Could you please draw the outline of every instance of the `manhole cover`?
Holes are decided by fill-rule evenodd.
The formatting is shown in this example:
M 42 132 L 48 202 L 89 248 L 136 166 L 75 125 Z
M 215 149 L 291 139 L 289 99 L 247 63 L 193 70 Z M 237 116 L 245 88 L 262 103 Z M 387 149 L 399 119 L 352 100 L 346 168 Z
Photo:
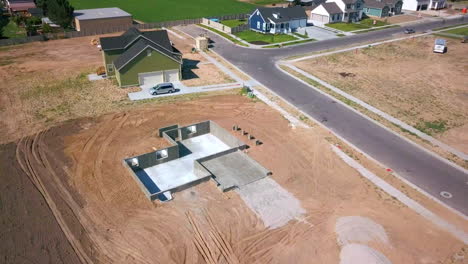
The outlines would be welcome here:
M 445 191 L 443 191 L 439 194 L 443 197 L 449 199 L 453 197 L 454 196 L 450 193 Z

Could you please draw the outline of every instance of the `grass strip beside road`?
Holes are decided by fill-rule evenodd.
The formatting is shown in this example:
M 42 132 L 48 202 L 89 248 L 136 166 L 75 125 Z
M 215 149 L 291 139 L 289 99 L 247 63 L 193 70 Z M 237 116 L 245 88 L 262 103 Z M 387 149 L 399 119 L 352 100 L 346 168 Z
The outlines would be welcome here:
M 280 44 L 265 46 L 262 48 L 279 48 L 283 46 L 287 46 L 300 44 L 310 42 L 317 41 L 314 39 L 305 39 L 307 40 L 302 40 Z
M 238 45 L 244 46 L 246 47 L 248 46 L 244 43 L 234 38 L 229 34 L 225 33 L 210 27 L 202 24 L 199 24 L 197 25 L 203 28 L 207 29 L 220 35 L 224 37 L 234 43 Z

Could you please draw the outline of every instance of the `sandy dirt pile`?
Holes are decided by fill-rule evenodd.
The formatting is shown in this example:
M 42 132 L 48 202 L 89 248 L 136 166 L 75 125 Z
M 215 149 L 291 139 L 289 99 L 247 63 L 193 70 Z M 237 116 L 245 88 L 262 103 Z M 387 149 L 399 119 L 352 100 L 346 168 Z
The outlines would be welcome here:
M 74 120 L 1 148 L 2 158 L 9 161 L 9 167 L 2 166 L 1 181 L 13 169 L 22 180 L 15 184 L 20 188 L 37 189 L 50 209 L 42 212 L 42 218 L 57 219 L 55 224 L 35 224 L 38 218 L 24 217 L 24 210 L 12 210 L 6 220 L 0 223 L 0 230 L 10 230 L 9 226 L 28 227 L 30 233 L 50 233 L 51 242 L 31 241 L 28 236 L 20 236 L 9 242 L 8 250 L 0 246 L 0 255 L 16 261 L 27 244 L 29 257 L 34 258 L 48 251 L 50 260 L 59 259 L 73 248 L 75 256 L 67 257 L 70 263 L 77 259 L 99 263 L 227 263 L 310 263 L 311 259 L 318 263 L 339 263 L 341 249 L 336 241 L 335 224 L 340 217 L 353 215 L 366 217 L 385 227 L 392 246 L 384 246 L 372 241 L 368 246 L 384 255 L 393 263 L 435 263 L 449 259 L 465 246 L 394 200 L 385 196 L 333 153 L 327 139 L 330 135 L 318 127 L 307 129 L 300 128 L 292 129 L 286 119 L 264 104 L 238 95 L 225 95 L 159 105 L 145 105 L 130 111 L 118 112 L 99 117 Z M 269 217 L 303 214 L 272 230 L 236 192 L 221 193 L 211 180 L 174 194 L 174 200 L 167 203 L 149 202 L 122 163 L 124 158 L 152 151 L 168 143 L 157 135 L 158 128 L 174 124 L 188 124 L 211 119 L 228 130 L 235 124 L 247 130 L 265 144 L 251 147 L 247 154 L 274 173 L 270 178 L 295 199 L 281 199 L 279 205 L 284 206 L 290 200 L 290 210 L 282 213 L 273 212 L 267 207 L 275 204 L 265 203 Z M 2 191 L 2 208 L 12 208 L 18 203 L 35 215 L 42 207 L 25 201 L 38 200 L 37 192 L 19 193 L 16 188 L 9 188 Z M 246 136 L 232 134 L 246 142 Z M 425 241 L 424 247 L 419 246 L 421 241 Z

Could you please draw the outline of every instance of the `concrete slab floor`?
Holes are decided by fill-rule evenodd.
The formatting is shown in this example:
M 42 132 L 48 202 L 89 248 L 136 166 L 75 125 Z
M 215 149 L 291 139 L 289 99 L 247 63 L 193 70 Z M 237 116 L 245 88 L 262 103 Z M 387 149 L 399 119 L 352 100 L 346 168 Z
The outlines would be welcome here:
M 174 160 L 151 167 L 144 169 L 144 171 L 159 189 L 162 191 L 178 187 L 197 180 L 200 179 L 193 173 L 194 165 L 194 160 L 214 154 L 223 151 L 230 149 L 231 148 L 215 136 L 211 134 L 207 134 L 200 136 L 180 141 L 189 151 L 186 155 L 178 159 Z
M 223 190 L 235 187 L 241 187 L 250 183 L 254 182 L 267 176 L 268 171 L 245 154 L 239 151 L 231 153 L 201 163 L 216 177 L 216 180 L 220 185 Z

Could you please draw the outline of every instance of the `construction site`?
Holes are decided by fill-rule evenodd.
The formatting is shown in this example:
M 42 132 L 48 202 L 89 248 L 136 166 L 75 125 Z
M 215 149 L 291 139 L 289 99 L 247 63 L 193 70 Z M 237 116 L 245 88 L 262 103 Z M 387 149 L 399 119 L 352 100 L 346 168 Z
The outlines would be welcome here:
M 102 64 L 102 55 L 90 42 L 91 38 L 75 38 L 0 48 L 0 79 L 2 83 L 0 101 L 0 207 L 2 212 L 0 253 L 2 263 L 265 263 L 304 263 L 453 264 L 468 263 L 468 246 L 463 238 L 468 231 L 466 219 L 424 195 L 367 156 L 352 148 L 330 131 L 258 86 L 253 88 L 265 94 L 264 98 L 250 96 L 239 89 L 213 91 L 130 102 L 127 94 L 137 88 L 120 89 L 110 80 L 91 82 L 85 77 Z M 187 39 L 174 38 L 174 43 L 184 54 L 189 66 L 183 74 L 190 77 L 182 82 L 187 86 L 209 85 L 233 82 L 229 76 L 199 53 L 191 53 Z M 362 172 L 363 168 L 404 195 L 397 197 L 375 184 Z M 410 206 L 411 202 L 426 208 L 430 213 L 425 215 Z M 270 101 L 276 101 L 283 111 L 273 107 Z M 452 224 L 447 228 L 439 222 Z M 219 56 L 216 61 L 225 63 Z
M 212 178 L 223 192 L 249 184 L 261 179 L 270 174 L 267 170 L 253 160 L 242 151 L 249 147 L 212 121 L 206 121 L 183 127 L 176 125 L 159 129 L 159 136 L 167 139 L 171 146 L 138 156 L 123 160 L 125 165 L 133 172 L 132 174 L 141 187 L 146 196 L 152 200 L 157 199 L 163 201 L 172 200 L 172 192 L 183 189 L 195 184 Z M 237 126 L 233 126 L 234 131 L 240 130 Z M 249 139 L 253 139 L 253 135 L 248 135 Z M 261 141 L 257 140 L 255 144 L 259 145 Z M 241 132 L 245 135 L 249 133 L 245 131 Z
M 320 126 L 296 127 L 267 105 L 239 95 L 220 95 L 168 104 L 144 105 L 129 111 L 106 114 L 99 117 L 73 120 L 2 146 L 0 150 L 2 183 L 1 195 L 2 206 L 10 213 L 2 228 L 16 235 L 0 245 L 7 263 L 21 263 L 26 257 L 40 262 L 97 263 L 309 263 L 312 259 L 317 263 L 338 263 L 342 260 L 362 259 L 382 261 L 360 263 L 466 263 L 466 245 L 449 233 L 430 222 L 362 177 L 356 170 L 345 163 L 331 148 L 333 137 Z M 409 188 L 363 156 L 344 149 L 365 166 L 434 212 L 443 215 L 466 232 L 466 221 Z M 161 191 L 169 190 L 173 200 L 166 202 L 148 199 L 159 192 L 147 187 L 135 174 L 137 164 L 153 180 Z M 165 181 L 152 172 L 164 171 L 172 162 L 180 168 L 168 168 L 176 181 Z M 154 166 L 154 162 L 166 155 L 163 150 L 167 150 L 167 157 L 175 159 Z M 252 178 L 233 178 L 251 171 Z M 222 192 L 231 186 L 239 186 L 230 191 Z M 192 178 L 183 179 L 182 171 Z M 198 175 L 210 175 L 205 181 Z M 179 127 L 172 124 L 192 124 Z

